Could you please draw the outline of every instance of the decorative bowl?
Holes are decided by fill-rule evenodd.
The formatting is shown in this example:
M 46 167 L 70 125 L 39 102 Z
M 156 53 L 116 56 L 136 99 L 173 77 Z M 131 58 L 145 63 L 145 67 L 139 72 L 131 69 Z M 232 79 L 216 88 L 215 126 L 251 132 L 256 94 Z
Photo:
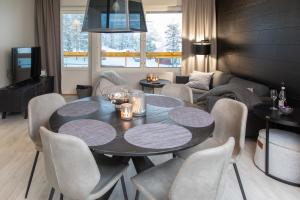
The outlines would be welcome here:
M 288 106 L 289 107 L 281 107 L 279 108 L 281 113 L 285 115 L 287 115 L 291 114 L 294 110 L 293 108 Z
M 129 101 L 129 97 L 128 92 L 114 92 L 116 93 L 112 93 L 108 95 L 107 96 L 108 100 L 113 104 L 115 104 L 116 108 L 116 109 L 120 109 L 121 104 L 126 103 L 130 102 Z

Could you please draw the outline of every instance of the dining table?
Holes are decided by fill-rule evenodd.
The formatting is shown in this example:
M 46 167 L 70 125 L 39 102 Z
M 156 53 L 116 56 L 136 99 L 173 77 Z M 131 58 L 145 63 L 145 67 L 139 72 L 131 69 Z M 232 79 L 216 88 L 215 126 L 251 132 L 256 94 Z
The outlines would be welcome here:
M 72 131 L 78 138 L 85 134 L 84 141 L 86 138 L 89 147 L 94 153 L 108 155 L 114 157 L 121 158 L 128 161 L 131 159 L 138 174 L 139 173 L 154 166 L 148 156 L 176 153 L 175 152 L 190 148 L 201 143 L 211 136 L 214 126 L 214 122 L 213 117 L 193 104 L 186 103 L 179 99 L 160 95 L 147 94 L 145 97 L 146 105 L 146 115 L 135 117 L 131 120 L 121 120 L 120 113 L 116 108 L 108 99 L 102 96 L 96 96 L 80 99 L 70 103 L 54 112 L 49 120 L 49 126 L 52 131 L 58 133 L 66 133 L 67 128 L 73 128 Z M 83 130 L 88 125 L 94 126 L 91 132 Z M 106 135 L 103 139 L 97 140 L 97 130 L 99 136 Z M 199 111 L 198 115 L 193 111 Z M 89 134 L 94 135 L 89 138 Z M 185 121 L 181 123 L 180 119 Z M 105 134 L 109 132 L 113 133 L 111 134 Z M 184 109 L 191 109 L 186 111 Z

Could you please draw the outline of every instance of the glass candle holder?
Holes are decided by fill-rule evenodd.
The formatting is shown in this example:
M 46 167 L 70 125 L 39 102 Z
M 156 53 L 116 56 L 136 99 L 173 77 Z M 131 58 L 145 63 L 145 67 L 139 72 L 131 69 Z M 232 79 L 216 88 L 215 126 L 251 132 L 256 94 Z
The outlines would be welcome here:
M 121 104 L 120 111 L 121 119 L 124 120 L 132 120 L 133 115 L 132 108 L 132 104 L 128 103 L 123 103 L 125 104 Z
M 145 96 L 144 92 L 140 91 L 133 91 L 130 95 L 130 103 L 132 104 L 132 108 L 133 116 L 144 116 L 146 113 L 146 109 Z

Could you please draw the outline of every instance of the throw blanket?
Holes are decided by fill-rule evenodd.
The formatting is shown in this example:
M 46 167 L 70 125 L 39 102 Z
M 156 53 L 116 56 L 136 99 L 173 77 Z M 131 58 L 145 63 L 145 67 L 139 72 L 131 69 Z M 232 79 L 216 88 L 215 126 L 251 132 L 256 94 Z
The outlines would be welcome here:
M 197 103 L 200 104 L 206 101 L 207 105 L 207 109 L 210 111 L 217 100 L 221 99 L 222 98 L 229 98 L 237 100 L 244 103 L 248 108 L 250 110 L 256 105 L 262 103 L 261 99 L 255 94 L 247 89 L 235 84 L 225 84 L 227 85 L 223 85 L 216 87 L 202 95 L 197 99 Z
M 120 91 L 122 89 L 130 89 L 128 88 L 130 87 L 126 86 L 126 82 L 120 75 L 113 71 L 105 71 L 101 73 L 100 76 L 96 82 L 93 87 L 93 96 L 102 95 Z

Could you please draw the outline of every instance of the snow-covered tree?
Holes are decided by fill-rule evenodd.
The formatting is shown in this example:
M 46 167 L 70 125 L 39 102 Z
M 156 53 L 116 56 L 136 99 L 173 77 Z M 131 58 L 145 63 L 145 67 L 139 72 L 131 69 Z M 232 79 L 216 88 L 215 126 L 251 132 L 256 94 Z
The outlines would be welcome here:
M 182 38 L 181 40 L 181 35 L 179 27 L 179 24 L 170 24 L 167 26 L 167 30 L 165 31 L 166 37 L 166 48 L 168 52 L 176 52 L 181 51 L 181 44 Z M 172 66 L 176 66 L 178 63 L 178 59 L 174 58 L 172 58 L 171 61 Z

